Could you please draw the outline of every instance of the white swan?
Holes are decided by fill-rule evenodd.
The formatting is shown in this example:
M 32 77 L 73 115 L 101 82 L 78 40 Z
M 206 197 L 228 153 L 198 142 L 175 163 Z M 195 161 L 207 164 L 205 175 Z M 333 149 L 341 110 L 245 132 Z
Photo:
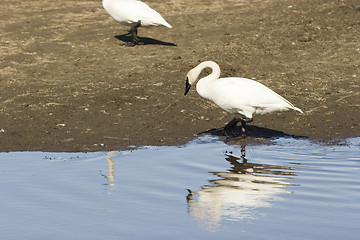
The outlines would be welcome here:
M 103 0 L 102 3 L 105 10 L 119 23 L 131 26 L 129 33 L 133 39 L 132 43 L 125 45 L 128 46 L 133 46 L 139 43 L 139 40 L 137 36 L 137 28 L 141 26 L 143 27 L 156 26 L 164 26 L 169 28 L 173 28 L 160 14 L 151 8 L 146 4 L 140 1 L 134 0 Z
M 292 104 L 287 100 L 264 85 L 256 81 L 244 78 L 234 77 L 220 78 L 220 68 L 217 63 L 210 61 L 206 61 L 201 63 L 187 73 L 185 95 L 188 93 L 192 84 L 196 82 L 202 70 L 208 67 L 212 69 L 212 74 L 200 79 L 196 85 L 196 89 L 200 96 L 213 102 L 227 112 L 231 113 L 240 114 L 240 118 L 235 118 L 226 125 L 224 129 L 227 130 L 235 127 L 238 122 L 242 122 L 242 132 L 246 131 L 244 129 L 246 122 L 251 122 L 254 115 L 271 113 L 276 111 L 295 110 L 302 113 L 304 112 Z

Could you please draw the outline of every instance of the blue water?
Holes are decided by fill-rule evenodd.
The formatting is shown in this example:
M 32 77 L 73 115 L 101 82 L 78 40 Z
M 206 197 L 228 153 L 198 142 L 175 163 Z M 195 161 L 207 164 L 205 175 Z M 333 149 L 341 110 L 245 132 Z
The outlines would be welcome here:
M 130 151 L 78 153 L 17 152 L 0 154 L 0 227 L 1 239 L 118 239 L 283 239 L 359 239 L 360 233 L 360 138 L 348 139 L 343 145 L 329 146 L 287 138 L 275 140 L 270 144 L 241 146 L 229 145 L 210 137 L 202 137 L 183 146 L 175 147 L 145 147 Z

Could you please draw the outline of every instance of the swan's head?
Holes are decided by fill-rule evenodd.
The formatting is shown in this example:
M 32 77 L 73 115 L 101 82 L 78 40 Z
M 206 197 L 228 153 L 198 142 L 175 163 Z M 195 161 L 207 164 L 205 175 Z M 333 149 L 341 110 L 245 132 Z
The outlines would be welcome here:
M 191 84 L 189 83 L 189 79 L 187 76 L 186 80 L 186 84 L 185 91 L 184 95 L 186 95 L 190 89 L 191 88 Z
M 184 95 L 186 95 L 190 89 L 192 84 L 195 83 L 199 74 L 194 71 L 194 69 L 193 69 L 189 71 L 186 78 L 186 84 L 185 91 Z

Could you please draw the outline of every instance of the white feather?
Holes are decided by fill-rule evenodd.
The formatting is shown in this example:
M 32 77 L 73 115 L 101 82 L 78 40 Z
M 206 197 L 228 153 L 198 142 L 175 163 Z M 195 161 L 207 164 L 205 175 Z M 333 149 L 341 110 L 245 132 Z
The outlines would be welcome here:
M 220 68 L 215 62 L 207 61 L 200 64 L 189 72 L 187 75 L 189 83 L 192 84 L 196 82 L 198 77 L 203 69 L 209 67 L 214 71 L 209 75 L 201 79 L 197 82 L 196 89 L 200 96 L 213 102 L 221 108 L 230 113 L 237 113 L 251 119 L 254 115 L 272 113 L 272 112 L 283 111 L 292 109 L 303 113 L 302 110 L 296 107 L 287 100 L 269 88 L 258 82 L 250 79 L 236 77 L 220 78 Z
M 141 26 L 145 27 L 154 26 L 164 26 L 169 28 L 173 28 L 160 14 L 151 8 L 146 4 L 140 1 L 134 0 L 103 0 L 103 6 L 106 11 L 118 22 L 126 25 L 130 25 L 139 21 L 141 22 Z

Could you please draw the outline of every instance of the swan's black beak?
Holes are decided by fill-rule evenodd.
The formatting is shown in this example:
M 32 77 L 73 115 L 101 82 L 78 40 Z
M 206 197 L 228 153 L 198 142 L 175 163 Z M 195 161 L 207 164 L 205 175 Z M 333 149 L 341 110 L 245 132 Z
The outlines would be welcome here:
M 184 95 L 186 95 L 190 89 L 191 88 L 191 84 L 189 83 L 188 76 L 186 79 L 186 86 Z

